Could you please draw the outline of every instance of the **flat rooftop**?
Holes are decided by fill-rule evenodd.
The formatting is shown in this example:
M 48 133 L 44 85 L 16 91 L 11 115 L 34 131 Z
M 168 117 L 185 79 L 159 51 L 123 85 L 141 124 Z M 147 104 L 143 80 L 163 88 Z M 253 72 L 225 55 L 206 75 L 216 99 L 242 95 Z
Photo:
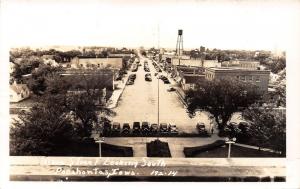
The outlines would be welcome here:
M 206 68 L 206 70 L 217 71 L 235 71 L 250 72 L 264 72 L 268 73 L 271 71 L 269 70 L 256 70 L 258 69 L 253 70 L 249 69 L 245 69 L 237 67 L 208 67 L 210 68 Z

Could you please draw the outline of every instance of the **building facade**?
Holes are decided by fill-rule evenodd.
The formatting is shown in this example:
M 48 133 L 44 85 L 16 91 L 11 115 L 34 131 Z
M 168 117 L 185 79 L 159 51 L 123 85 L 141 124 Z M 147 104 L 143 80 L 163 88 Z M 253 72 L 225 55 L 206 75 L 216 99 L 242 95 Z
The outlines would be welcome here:
M 198 74 L 182 74 L 181 77 L 182 78 L 180 82 L 182 89 L 185 91 L 192 89 L 195 89 L 195 87 L 197 83 L 202 83 L 200 82 L 205 80 L 205 76 L 203 73 L 202 75 Z
M 70 63 L 70 67 L 76 69 L 101 69 L 105 68 L 114 69 L 121 69 L 123 66 L 123 62 L 122 58 L 88 58 L 76 57 L 72 59 Z
M 221 67 L 232 67 L 244 69 L 253 70 L 257 70 L 258 67 L 260 67 L 260 63 L 257 61 L 238 60 L 231 60 L 229 61 L 225 61 L 221 63 Z
M 221 68 L 207 68 L 205 74 L 205 78 L 208 80 L 218 79 L 231 78 L 241 80 L 239 81 L 250 83 L 255 85 L 258 86 L 259 90 L 264 93 L 268 91 L 268 86 L 270 74 L 270 70 L 253 70 L 237 68 L 227 68 L 223 67 Z
M 183 65 L 187 66 L 202 67 L 208 68 L 209 67 L 221 67 L 221 63 L 220 63 L 216 60 L 209 60 L 193 59 L 183 59 L 173 58 L 172 60 L 172 64 L 175 65 Z

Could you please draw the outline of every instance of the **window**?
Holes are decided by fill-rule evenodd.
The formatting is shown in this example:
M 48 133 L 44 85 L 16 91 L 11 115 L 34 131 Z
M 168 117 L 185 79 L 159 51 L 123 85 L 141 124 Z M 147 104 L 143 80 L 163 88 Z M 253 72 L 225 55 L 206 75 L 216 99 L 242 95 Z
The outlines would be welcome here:
M 260 82 L 260 77 L 258 76 L 256 76 L 255 79 L 256 82 Z
M 243 75 L 241 77 L 240 75 L 240 79 L 243 81 L 246 81 L 246 77 Z
M 252 82 L 253 80 L 253 76 L 248 76 L 248 80 Z

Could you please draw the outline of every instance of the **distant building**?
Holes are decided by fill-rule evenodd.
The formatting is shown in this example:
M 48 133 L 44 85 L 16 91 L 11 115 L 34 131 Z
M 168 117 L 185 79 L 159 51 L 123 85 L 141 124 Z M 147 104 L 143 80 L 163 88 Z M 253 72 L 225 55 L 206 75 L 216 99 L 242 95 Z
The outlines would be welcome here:
M 182 78 L 180 82 L 180 84 L 183 90 L 187 91 L 187 90 L 191 89 L 195 89 L 196 83 L 198 83 L 205 80 L 205 75 L 203 74 L 187 74 L 181 73 L 181 78 Z
M 261 64 L 257 61 L 241 61 L 240 59 L 239 63 L 239 67 L 243 69 L 246 69 L 257 70 L 257 69 L 260 65 Z
M 10 86 L 10 102 L 19 102 L 29 97 L 30 97 L 30 91 L 26 84 L 18 84 L 15 82 L 11 85 Z
M 105 68 L 118 70 L 122 68 L 123 66 L 123 62 L 122 58 L 86 58 L 76 57 L 72 59 L 70 65 L 71 68 L 80 69 L 101 69 Z
M 268 86 L 270 74 L 270 70 L 256 70 L 250 69 L 232 68 L 228 68 L 223 67 L 219 68 L 207 68 L 205 74 L 205 78 L 208 80 L 218 79 L 227 78 L 234 78 L 239 80 L 245 82 L 251 83 L 259 87 L 259 90 L 263 93 L 268 91 Z
M 110 58 L 133 58 L 134 56 L 134 54 L 133 53 L 129 54 L 125 54 L 119 53 L 118 54 L 114 53 L 109 53 L 108 56 Z
M 209 60 L 193 59 L 180 59 L 180 60 L 177 58 L 173 58 L 172 60 L 172 64 L 175 65 L 182 65 L 189 66 L 206 67 L 204 68 L 211 67 L 221 67 L 221 63 L 217 63 L 219 62 L 216 60 Z
M 54 67 L 58 67 L 59 65 L 55 60 L 51 59 L 44 59 L 44 63 L 50 66 Z
M 85 89 L 86 83 L 85 79 L 89 80 L 90 78 L 94 78 L 92 85 L 96 87 L 98 89 L 106 88 L 109 90 L 114 90 L 115 88 L 115 79 L 117 76 L 117 72 L 113 71 L 115 70 L 106 69 L 92 70 L 68 69 L 61 73 L 62 76 L 68 80 L 69 80 L 75 84 L 75 88 L 71 90 L 80 90 L 78 91 Z M 82 78 L 82 79 L 79 78 L 83 77 Z
M 221 67 L 232 67 L 251 70 L 256 70 L 260 67 L 260 63 L 257 61 L 240 60 L 233 60 L 229 61 L 225 61 L 221 63 Z
M 205 79 L 205 75 L 204 73 L 205 69 L 201 67 L 194 67 L 190 66 L 176 65 L 178 66 L 174 66 L 174 69 L 171 75 L 171 76 L 175 78 L 175 80 L 182 88 L 184 90 L 194 89 L 196 84 L 196 83 L 200 82 Z

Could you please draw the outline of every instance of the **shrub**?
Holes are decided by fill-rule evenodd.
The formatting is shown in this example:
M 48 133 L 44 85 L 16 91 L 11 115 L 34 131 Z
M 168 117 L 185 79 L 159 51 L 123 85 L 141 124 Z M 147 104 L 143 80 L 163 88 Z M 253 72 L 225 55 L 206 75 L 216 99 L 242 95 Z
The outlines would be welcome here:
M 154 141 L 153 141 L 149 143 L 147 143 L 147 157 L 171 157 L 171 154 L 169 148 L 168 143 L 159 141 L 160 140 L 156 140 Z
M 102 143 L 102 147 L 101 152 L 102 150 L 102 156 L 107 157 L 133 157 L 133 151 L 132 147 L 128 147 L 122 146 L 113 145 L 105 143 Z
M 225 141 L 223 140 L 218 140 L 214 142 L 213 143 L 201 146 L 193 147 L 185 147 L 184 149 L 184 153 L 186 157 L 193 157 L 199 153 L 205 152 L 211 150 L 218 148 L 224 145 L 225 145 Z

